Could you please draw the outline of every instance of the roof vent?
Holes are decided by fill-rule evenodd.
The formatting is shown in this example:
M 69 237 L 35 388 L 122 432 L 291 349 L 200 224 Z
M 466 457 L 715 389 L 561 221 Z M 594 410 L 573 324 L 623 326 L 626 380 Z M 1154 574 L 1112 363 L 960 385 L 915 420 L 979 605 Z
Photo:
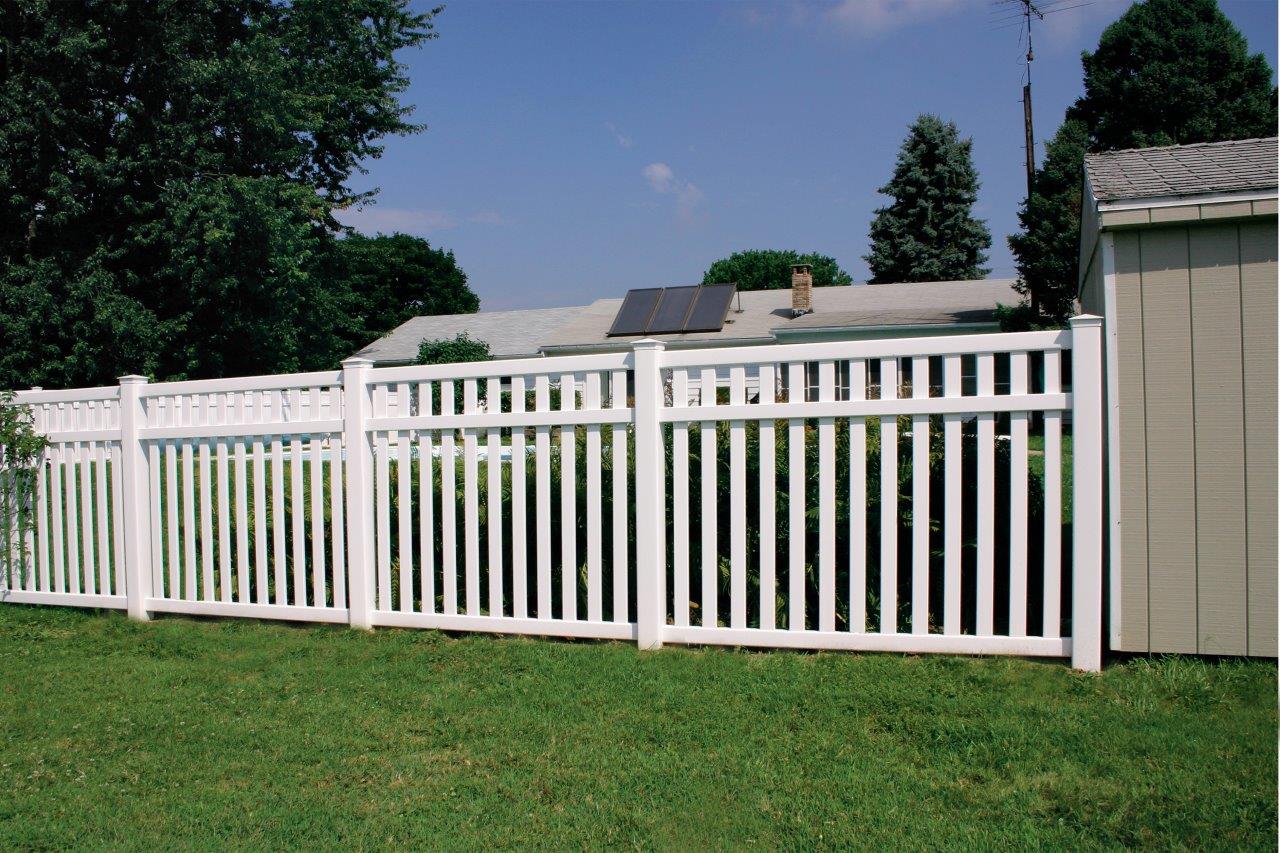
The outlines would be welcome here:
M 675 334 L 695 332 L 717 332 L 722 329 L 736 288 L 732 283 L 714 285 L 635 289 L 628 291 L 608 333 L 609 337 L 658 334 Z

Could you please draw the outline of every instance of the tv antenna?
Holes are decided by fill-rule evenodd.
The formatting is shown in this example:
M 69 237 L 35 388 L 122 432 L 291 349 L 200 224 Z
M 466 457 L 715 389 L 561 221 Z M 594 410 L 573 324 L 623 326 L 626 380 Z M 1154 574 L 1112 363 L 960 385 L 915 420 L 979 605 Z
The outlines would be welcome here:
M 1044 21 L 1046 15 L 1092 5 L 1093 1 L 1072 3 L 1067 0 L 998 0 L 993 5 L 999 7 L 996 14 L 1014 12 L 1007 16 L 993 18 L 994 30 L 1018 25 L 1025 33 L 1026 43 L 1022 99 L 1024 123 L 1024 138 L 1027 196 L 1029 200 L 1033 192 L 1035 172 L 1035 147 L 1032 104 L 1032 63 L 1035 58 L 1032 40 L 1033 21 Z M 1034 288 L 1030 293 L 1030 306 L 1034 317 L 1038 314 L 1038 300 Z

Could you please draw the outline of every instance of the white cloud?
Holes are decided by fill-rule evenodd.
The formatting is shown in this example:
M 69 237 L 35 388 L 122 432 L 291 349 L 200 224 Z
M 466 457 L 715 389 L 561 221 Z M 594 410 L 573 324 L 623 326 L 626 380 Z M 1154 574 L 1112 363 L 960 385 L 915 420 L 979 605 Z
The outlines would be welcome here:
M 468 221 L 472 223 L 490 225 L 503 225 L 507 224 L 507 220 L 501 214 L 496 211 L 490 210 L 481 210 L 468 217 Z
M 360 208 L 352 208 L 336 212 L 335 216 L 343 224 L 365 234 L 398 232 L 417 235 L 425 235 L 456 227 L 457 221 L 450 213 L 438 210 L 384 207 L 379 205 L 370 205 Z
M 656 162 L 643 167 L 642 173 L 651 188 L 657 193 L 667 193 L 672 190 L 675 180 L 674 172 L 666 163 Z
M 859 35 L 876 36 L 904 27 L 932 20 L 963 10 L 964 0 L 841 0 L 827 11 L 827 17 L 837 24 Z
M 606 122 L 605 126 L 614 137 L 616 142 L 621 148 L 628 149 L 632 147 L 634 143 L 632 139 L 624 134 L 611 122 Z
M 420 236 L 426 236 L 458 227 L 461 219 L 451 212 L 431 209 L 387 207 L 375 204 L 362 207 L 336 211 L 335 216 L 339 222 L 363 234 L 390 233 L 396 232 Z M 488 210 L 482 210 L 465 217 L 465 222 L 484 225 L 504 225 L 506 221 L 499 212 Z
M 690 222 L 694 220 L 701 205 L 705 200 L 705 195 L 695 184 L 685 182 L 677 193 L 677 217 L 684 222 Z
M 705 194 L 693 183 L 676 177 L 674 171 L 666 163 L 656 162 L 643 167 L 642 174 L 651 189 L 658 194 L 671 194 L 675 196 L 677 218 L 683 222 L 692 222 L 706 198 Z

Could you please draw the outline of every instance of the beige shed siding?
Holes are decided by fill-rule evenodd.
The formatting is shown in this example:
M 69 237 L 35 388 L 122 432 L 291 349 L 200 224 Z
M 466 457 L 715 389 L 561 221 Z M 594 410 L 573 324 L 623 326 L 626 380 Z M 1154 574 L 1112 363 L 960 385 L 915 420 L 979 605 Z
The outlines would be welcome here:
M 1091 257 L 1087 259 L 1088 267 L 1082 281 L 1080 292 L 1080 303 L 1082 312 L 1099 316 L 1105 315 L 1101 256 L 1099 251 L 1094 251 Z
M 1144 377 L 1142 290 L 1140 239 L 1138 232 L 1114 234 L 1116 293 L 1117 370 L 1120 405 L 1119 434 L 1119 507 L 1121 530 L 1121 649 L 1131 651 L 1146 651 L 1148 647 L 1148 587 L 1146 475 L 1146 407 Z
M 1142 286 L 1145 353 L 1146 425 L 1150 643 L 1154 649 L 1177 652 L 1197 652 L 1195 484 L 1190 307 L 1187 231 L 1159 229 L 1141 233 Z
M 1118 511 L 1121 530 L 1118 646 L 1120 650 L 1276 656 L 1277 649 L 1277 306 L 1276 219 L 1142 228 L 1115 232 L 1115 316 L 1119 417 Z M 1093 282 L 1087 282 L 1081 296 L 1091 304 Z
M 1247 651 L 1246 530 L 1244 507 L 1244 441 L 1238 228 L 1234 226 L 1212 226 L 1187 230 L 1191 292 L 1191 342 L 1193 362 L 1195 493 L 1195 519 L 1198 650 L 1203 653 L 1241 655 Z
M 1277 516 L 1280 509 L 1277 505 L 1277 382 L 1277 221 L 1273 218 L 1268 221 L 1244 223 L 1239 228 L 1241 291 L 1246 477 L 1246 501 L 1248 577 L 1248 654 L 1264 656 L 1277 656 Z

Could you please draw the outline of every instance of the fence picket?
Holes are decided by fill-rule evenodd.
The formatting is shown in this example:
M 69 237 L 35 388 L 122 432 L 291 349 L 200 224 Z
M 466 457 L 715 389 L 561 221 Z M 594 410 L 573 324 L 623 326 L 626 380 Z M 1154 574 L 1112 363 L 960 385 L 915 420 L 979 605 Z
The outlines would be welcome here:
M 1017 637 L 1027 636 L 1027 591 L 1028 577 L 1027 554 L 1028 476 L 1028 412 L 1011 412 L 1010 419 L 1010 477 L 1009 554 L 1010 575 L 1009 586 L 1009 635 Z M 1016 395 L 1026 394 L 1028 384 L 1028 352 L 1013 352 L 1010 357 L 1010 393 Z
M 72 594 L 81 593 L 80 558 L 80 538 L 78 504 L 77 471 L 79 464 L 79 442 L 70 445 L 67 451 L 67 461 L 64 469 L 65 477 L 66 547 L 68 583 Z
M 701 467 L 701 503 L 699 512 L 701 532 L 701 613 L 703 627 L 716 627 L 718 623 L 718 583 L 719 577 L 718 540 L 717 421 L 703 421 L 699 424 Z M 700 372 L 700 404 L 705 407 L 716 405 L 716 370 L 707 367 Z
M 49 480 L 51 493 L 52 521 L 51 527 L 53 535 L 52 556 L 53 560 L 52 565 L 55 592 L 62 593 L 66 591 L 64 538 L 62 485 L 63 481 L 63 454 L 61 446 L 55 445 L 49 450 L 50 462 Z
M 458 590 L 456 546 L 456 480 L 455 430 L 447 429 L 441 433 L 441 499 L 440 503 L 442 555 L 442 604 L 444 613 L 450 615 L 457 614 Z M 442 415 L 453 415 L 455 405 L 454 386 L 453 381 L 443 381 L 440 387 L 440 405 Z
M 885 416 L 880 418 L 881 468 L 881 531 L 880 548 L 881 560 L 880 583 L 880 632 L 884 634 L 898 633 L 897 613 L 898 599 L 898 428 L 897 417 Z M 897 358 L 880 359 L 880 400 L 897 400 L 899 381 Z
M 866 417 L 851 417 L 849 423 L 850 443 L 849 508 L 849 570 L 850 600 L 849 631 L 856 633 L 866 633 L 866 542 L 867 538 L 866 435 Z M 867 377 L 866 360 L 854 359 L 849 362 L 851 400 L 865 400 L 867 396 Z
M 347 606 L 345 561 L 345 536 L 343 484 L 344 471 L 342 462 L 344 449 L 344 443 L 340 435 L 336 435 L 331 438 L 331 449 L 329 471 L 329 479 L 331 510 L 331 554 L 333 607 L 344 610 Z
M 733 420 L 729 422 L 730 455 L 730 561 L 731 568 L 730 589 L 730 628 L 745 628 L 747 619 L 747 513 L 746 476 L 746 437 L 745 420 Z M 745 366 L 735 365 L 730 368 L 730 405 L 744 405 L 746 401 L 745 386 Z
M 836 558 L 835 418 L 823 416 L 818 422 L 819 513 L 818 580 L 819 591 L 818 612 L 818 628 L 822 631 L 834 631 L 836 616 Z M 818 363 L 818 398 L 821 403 L 835 401 L 835 364 L 831 360 Z
M 674 623 L 679 626 L 690 625 L 689 504 L 689 424 L 685 421 L 678 421 L 673 424 L 672 441 L 672 513 L 673 535 L 672 539 Z M 672 405 L 680 409 L 689 404 L 688 372 L 683 369 L 677 369 L 672 372 Z
M 551 450 L 550 445 L 550 426 L 540 425 L 535 430 L 536 473 L 537 551 L 537 581 L 536 585 L 537 617 L 542 620 L 548 620 L 552 617 L 551 546 L 551 521 L 550 504 L 551 498 L 550 475 Z M 535 412 L 546 412 L 550 411 L 549 377 L 543 373 L 535 377 Z
M 788 488 L 789 523 L 788 614 L 788 631 L 801 631 L 805 629 L 805 537 L 806 531 L 805 504 L 805 428 L 803 419 L 791 418 L 788 422 L 789 481 Z M 791 362 L 788 366 L 788 403 L 805 402 L 805 364 Z
M 601 527 L 602 521 L 601 476 L 601 428 L 599 424 L 587 424 L 586 431 L 585 463 L 586 469 L 586 535 L 587 557 L 587 621 L 598 622 L 603 620 L 602 557 Z M 585 381 L 583 408 L 589 411 L 598 411 L 601 407 L 600 373 L 592 371 L 586 374 Z
M 473 616 L 480 616 L 480 550 L 479 535 L 477 430 L 473 428 L 463 428 L 464 542 L 465 598 L 466 614 Z M 477 379 L 466 379 L 463 383 L 463 414 L 475 414 L 478 410 L 478 398 Z
M 304 461 L 301 437 L 293 434 L 290 438 L 289 462 L 290 466 L 290 511 L 292 546 L 292 586 L 294 606 L 305 606 L 307 569 L 305 544 Z M 379 459 L 379 475 L 385 475 L 386 457 L 386 447 L 384 438 Z M 379 482 L 379 494 L 386 495 L 384 476 Z M 386 599 L 379 595 L 380 607 L 389 608 Z M 379 533 L 385 534 L 385 527 L 380 524 Z M 381 506 L 386 506 L 385 499 L 379 502 Z M 380 523 L 384 518 L 380 512 Z M 383 563 L 380 559 L 380 573 Z M 380 550 L 379 557 L 384 556 Z M 389 594 L 389 579 L 387 583 Z M 300 407 L 295 407 L 296 412 Z
M 994 585 L 995 459 L 994 455 L 995 417 L 993 413 L 981 412 L 977 419 L 977 491 L 978 495 L 977 518 L 977 634 L 990 635 L 994 633 Z M 980 397 L 994 396 L 994 357 L 990 352 L 977 355 L 977 392 Z
M 503 526 L 501 461 L 501 430 L 491 427 L 487 433 L 487 477 L 486 506 L 488 521 L 488 585 L 489 596 L 488 609 L 491 616 L 503 614 L 504 604 Z M 501 382 L 497 377 L 490 377 L 487 381 L 487 405 L 491 411 L 501 411 Z
M 758 421 L 759 521 L 759 627 L 764 630 L 774 630 L 776 626 L 777 593 L 776 588 L 776 500 L 775 489 L 776 467 L 775 422 L 769 419 Z M 757 371 L 758 402 L 762 405 L 772 404 L 775 399 L 774 365 L 760 364 Z
M 628 548 L 628 466 L 627 429 L 623 423 L 615 423 L 612 428 L 612 448 L 611 452 L 612 484 L 612 552 L 613 595 L 612 622 L 625 622 L 629 621 L 628 568 L 629 561 Z M 627 408 L 627 374 L 625 370 L 614 370 L 611 375 L 610 405 L 612 409 L 621 410 Z
M 930 496 L 929 491 L 930 473 L 929 458 L 930 420 L 928 415 L 914 415 L 912 421 L 912 634 L 927 634 L 929 627 Z M 917 356 L 912 359 L 912 397 L 916 399 L 928 399 L 930 384 L 928 356 Z
M 219 439 L 216 445 L 216 486 L 217 500 L 216 511 L 218 530 L 218 584 L 221 602 L 228 604 L 231 600 L 231 547 L 228 446 L 226 441 Z M 160 565 L 159 559 L 155 556 L 155 567 Z M 158 591 L 163 587 L 157 583 L 154 589 Z M 154 443 L 151 450 L 155 451 Z
M 247 482 L 247 463 L 246 448 L 243 441 L 236 441 L 234 447 L 235 516 L 237 580 L 236 600 L 242 603 L 249 603 L 249 544 Z
M 327 593 L 324 526 L 324 481 L 323 448 L 319 436 L 312 434 L 309 438 L 311 457 L 310 499 L 312 546 L 312 605 L 316 607 L 326 607 Z M 321 391 L 318 387 L 311 390 L 311 409 L 313 418 L 318 417 L 322 407 Z M 405 395 L 407 400 L 407 389 Z
M 53 450 L 49 448 L 44 451 L 38 461 L 37 472 L 36 513 L 37 563 L 37 590 L 44 592 L 50 592 L 50 532 L 48 508 L 51 502 L 49 490 L 49 467 Z M 117 560 L 117 570 L 119 571 L 121 561 Z M 121 517 L 117 511 L 116 518 Z
M 92 477 L 93 446 L 90 442 L 81 445 L 79 463 L 81 506 L 81 535 L 83 554 L 84 590 L 89 594 L 96 594 L 98 590 L 95 557 L 95 546 L 94 505 L 91 475 Z
M 1046 411 L 1044 417 L 1045 446 L 1044 451 L 1044 574 L 1043 611 L 1044 637 L 1057 638 L 1061 632 L 1061 596 L 1062 466 L 1062 416 L 1060 411 Z M 1045 352 L 1044 357 L 1044 388 L 1046 394 L 1059 392 L 1061 386 L 1061 365 L 1059 352 Z
M 963 531 L 962 526 L 962 414 L 945 414 L 943 418 L 944 426 L 944 466 L 945 488 L 944 525 L 944 616 L 943 633 L 947 635 L 959 635 L 961 631 L 962 604 L 961 600 Z M 946 355 L 944 359 L 944 395 L 949 398 L 962 397 L 962 364 L 960 355 Z
M 195 517 L 195 504 L 194 449 L 193 440 L 182 441 L 183 538 L 184 551 L 183 580 L 183 597 L 187 600 L 197 600 L 197 537 Z
M 577 620 L 576 499 L 576 430 L 573 425 L 561 426 L 560 435 L 561 465 L 561 571 L 562 619 Z M 576 388 L 574 374 L 567 373 L 560 376 L 560 403 L 562 412 L 573 411 L 576 407 Z
M 421 597 L 420 612 L 429 613 L 435 612 L 434 517 L 434 486 L 433 439 L 431 431 L 423 430 L 418 433 L 419 501 L 419 547 L 420 593 Z M 432 412 L 431 384 L 424 382 L 418 385 L 419 413 L 428 414 Z
M 511 431 L 511 461 L 510 465 L 511 501 L 511 592 L 513 617 L 520 619 L 527 618 L 528 603 L 527 526 L 526 484 L 526 436 L 524 427 L 514 427 Z M 525 409 L 525 377 L 516 375 L 510 379 L 511 413 L 523 413 Z
M 397 495 L 398 501 L 397 512 L 398 544 L 399 610 L 407 612 L 412 610 L 413 592 L 413 580 L 411 490 L 412 465 L 411 458 L 411 435 L 406 431 L 398 433 L 396 438 L 397 460 Z M 315 484 L 313 480 L 313 501 Z
M 274 597 L 274 602 L 278 607 L 287 604 L 285 512 L 283 449 L 283 442 L 280 436 L 273 436 L 271 443 L 271 479 L 272 497 L 271 501 Z

